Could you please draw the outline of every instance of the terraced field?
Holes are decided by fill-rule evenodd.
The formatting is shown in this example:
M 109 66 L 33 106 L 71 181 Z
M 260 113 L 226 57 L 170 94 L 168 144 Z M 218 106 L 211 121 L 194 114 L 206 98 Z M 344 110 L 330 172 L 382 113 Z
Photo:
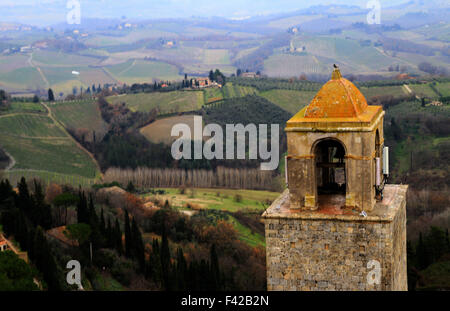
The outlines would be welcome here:
M 66 128 L 75 130 L 80 129 L 86 132 L 86 141 L 93 141 L 93 132 L 95 132 L 96 140 L 101 140 L 106 133 L 108 128 L 107 124 L 103 120 L 99 109 L 95 101 L 75 101 L 71 102 L 59 103 L 49 106 L 56 119 L 63 124 Z
M 180 112 L 193 111 L 201 108 L 203 101 L 203 91 L 174 91 L 172 92 L 156 92 L 148 93 L 130 94 L 115 96 L 111 96 L 107 98 L 108 102 L 115 104 L 126 103 L 130 110 L 135 111 L 149 112 L 153 109 L 158 109 L 159 114 L 163 114 Z

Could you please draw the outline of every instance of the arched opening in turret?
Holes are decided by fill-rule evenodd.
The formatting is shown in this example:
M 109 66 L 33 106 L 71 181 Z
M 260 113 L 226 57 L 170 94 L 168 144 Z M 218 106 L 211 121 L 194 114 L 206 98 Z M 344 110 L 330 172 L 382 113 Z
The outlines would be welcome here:
M 319 200 L 321 195 L 346 195 L 346 181 L 345 156 L 345 149 L 342 143 L 334 139 L 325 139 L 317 143 L 314 150 L 315 160 L 317 193 L 319 196 Z

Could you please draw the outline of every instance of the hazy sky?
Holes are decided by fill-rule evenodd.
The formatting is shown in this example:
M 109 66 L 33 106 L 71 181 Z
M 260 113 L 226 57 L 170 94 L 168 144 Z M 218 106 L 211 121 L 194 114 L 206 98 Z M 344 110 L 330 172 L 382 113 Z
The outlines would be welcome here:
M 123 16 L 130 18 L 175 18 L 197 16 L 205 17 L 214 16 L 220 16 L 230 18 L 240 18 L 250 16 L 271 14 L 291 11 L 319 4 L 337 4 L 356 5 L 365 7 L 368 0 L 337 0 L 333 1 L 323 0 L 224 0 L 217 1 L 210 0 L 0 0 L 0 7 L 2 11 L 1 21 L 15 21 L 28 24 L 45 25 L 53 24 L 65 21 L 68 10 L 67 5 L 69 1 L 79 1 L 81 6 L 81 17 L 116 18 Z M 380 0 L 381 4 L 391 5 L 408 1 L 406 0 Z

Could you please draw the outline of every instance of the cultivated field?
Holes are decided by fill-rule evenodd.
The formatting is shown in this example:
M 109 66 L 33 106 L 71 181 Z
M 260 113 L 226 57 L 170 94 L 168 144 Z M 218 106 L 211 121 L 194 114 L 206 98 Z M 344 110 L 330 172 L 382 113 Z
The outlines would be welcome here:
M 223 99 L 223 94 L 221 89 L 219 88 L 206 88 L 203 90 L 204 98 L 204 103 L 206 104 Z
M 359 88 L 360 90 L 366 98 L 368 101 L 371 97 L 385 95 L 400 96 L 407 95 L 407 93 L 403 86 L 383 86 L 381 87 L 361 87 Z
M 149 112 L 153 109 L 157 108 L 160 114 L 175 113 L 179 112 L 192 111 L 200 109 L 203 103 L 203 92 L 199 91 L 174 91 L 172 92 L 160 92 L 144 93 L 113 96 L 108 97 L 107 100 L 112 104 L 126 103 L 130 110 L 135 111 Z
M 150 82 L 158 80 L 169 81 L 178 80 L 182 78 L 179 74 L 177 67 L 166 63 L 161 62 L 140 60 L 130 59 L 124 63 L 107 67 L 107 71 L 113 75 L 116 80 L 129 84 L 146 82 Z
M 100 111 L 95 101 L 75 101 L 71 102 L 67 102 L 54 104 L 49 106 L 56 119 L 63 124 L 66 128 L 75 130 L 78 129 L 83 131 L 87 134 L 85 138 L 88 142 L 93 140 L 93 132 L 95 132 L 96 140 L 101 140 L 106 133 L 108 128 L 107 124 L 102 119 Z
M 27 102 L 11 102 L 10 105 L 11 105 L 8 111 L 3 111 L 3 113 L 9 113 L 7 114 L 23 112 L 36 113 L 45 113 L 47 112 L 45 108 L 39 103 Z M 0 111 L 1 115 L 2 111 Z
M 70 175 L 77 175 L 92 178 L 96 177 L 97 173 L 96 166 L 86 153 L 77 147 L 73 141 L 68 137 L 64 137 L 58 138 L 54 137 L 45 139 L 27 138 L 8 136 L 0 134 L 0 145 L 8 152 L 12 155 L 16 162 L 14 169 L 19 169 L 42 170 L 50 172 L 55 172 Z
M 178 137 L 171 137 L 171 130 L 174 125 L 182 123 L 188 125 L 191 129 L 191 135 L 193 135 L 194 125 L 194 115 L 182 115 L 184 116 L 167 117 L 169 118 L 160 119 L 140 129 L 140 132 L 150 141 L 154 143 L 160 143 L 171 144 Z
M 12 114 L 0 116 L 0 146 L 10 154 L 14 159 L 14 165 L 8 174 L 17 174 L 17 169 L 23 169 L 31 171 L 39 171 L 35 174 L 48 173 L 53 172 L 68 175 L 74 175 L 84 177 L 92 178 L 96 177 L 98 173 L 95 164 L 88 154 L 81 150 L 59 125 L 55 124 L 51 118 L 42 114 L 20 113 L 12 113 Z
M 420 97 L 424 97 L 433 98 L 438 97 L 438 94 L 431 88 L 429 84 L 412 84 L 408 86 L 414 93 Z
M 308 105 L 315 95 L 315 92 L 302 91 L 288 90 L 282 90 L 276 89 L 274 90 L 266 91 L 261 93 L 260 95 L 278 106 L 283 109 L 294 114 L 301 110 L 304 106 Z
M 67 138 L 66 134 L 47 116 L 43 115 L 23 114 L 15 114 L 11 115 L 4 115 L 0 117 L 0 131 L 1 135 L 28 137 L 47 138 Z
M 302 74 L 321 74 L 330 72 L 330 65 L 318 61 L 314 56 L 308 55 L 275 54 L 269 57 L 264 63 L 264 69 L 263 73 L 269 76 L 274 77 L 297 77 Z

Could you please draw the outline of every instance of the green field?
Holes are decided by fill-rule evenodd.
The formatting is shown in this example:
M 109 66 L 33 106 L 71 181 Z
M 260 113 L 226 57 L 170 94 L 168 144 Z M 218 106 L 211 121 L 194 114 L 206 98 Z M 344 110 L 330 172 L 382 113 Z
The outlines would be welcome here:
M 204 103 L 206 104 L 223 99 L 223 94 L 221 89 L 219 88 L 206 88 L 203 90 L 204 98 Z
M 394 97 L 407 95 L 407 93 L 403 86 L 383 86 L 381 87 L 361 87 L 359 88 L 360 90 L 366 98 L 368 101 L 371 97 L 385 95 L 390 95 L 394 96 Z
M 146 93 L 130 94 L 108 97 L 107 100 L 112 104 L 126 103 L 130 110 L 135 111 L 148 112 L 155 108 L 158 109 L 158 114 L 176 113 L 179 112 L 192 111 L 200 109 L 203 103 L 203 93 L 200 91 L 173 91 L 171 92 L 158 92 Z
M 124 82 L 128 84 L 136 83 L 149 82 L 157 80 L 177 80 L 183 78 L 179 74 L 177 67 L 166 63 L 154 61 L 136 60 L 130 59 L 124 63 L 107 67 L 107 71 L 111 73 L 117 80 Z
M 90 100 L 88 101 L 78 101 L 59 103 L 52 105 L 48 105 L 57 120 L 63 124 L 65 128 L 72 129 L 80 129 L 87 132 L 86 139 L 88 141 L 93 141 L 93 132 L 95 131 L 96 140 L 101 140 L 108 130 L 108 125 L 103 120 L 98 106 L 94 100 Z
M 75 66 L 83 65 L 81 66 L 93 65 L 99 62 L 99 58 L 96 58 L 60 52 L 42 51 L 33 52 L 33 61 L 41 65 L 61 66 L 65 66 L 71 68 Z
M 67 137 L 47 139 L 38 139 L 7 136 L 0 134 L 0 145 L 14 157 L 16 163 L 13 169 L 25 169 L 42 170 L 71 175 L 79 175 L 85 177 L 94 178 L 97 174 L 96 166 L 86 153 L 77 147 L 73 141 Z
M 239 85 L 228 82 L 224 87 L 223 85 L 222 90 L 223 96 L 224 98 L 228 98 L 243 97 L 243 96 L 257 94 L 257 93 L 256 89 L 252 87 L 244 86 Z
M 450 95 L 450 82 L 445 82 L 447 83 L 437 83 L 435 87 L 438 91 L 439 92 L 445 97 L 449 97 Z
M 12 102 L 10 103 L 10 107 L 8 110 L 4 111 L 0 111 L 0 113 L 7 113 L 9 114 L 22 112 L 37 113 L 45 113 L 47 112 L 45 108 L 40 103 L 26 102 Z
M 41 114 L 21 113 L 0 116 L 0 146 L 8 152 L 14 158 L 15 163 L 11 171 L 6 172 L 13 175 L 18 170 L 26 170 L 54 172 L 62 174 L 93 178 L 97 176 L 97 169 L 95 164 L 86 152 L 80 149 L 59 125 L 55 124 L 51 118 Z
M 14 115 L 5 115 L 0 117 L 0 132 L 2 136 L 10 135 L 11 136 L 31 137 L 52 138 L 67 138 L 66 134 L 47 116 L 42 115 L 24 114 L 18 114 Z
M 417 96 L 422 97 L 434 98 L 438 97 L 438 94 L 431 88 L 429 84 L 413 84 L 409 85 L 409 87 Z
M 258 210 L 262 212 L 268 207 L 268 202 L 271 202 L 279 196 L 278 192 L 250 190 L 222 189 L 205 189 L 203 188 L 193 189 L 193 195 L 191 189 L 186 189 L 185 194 L 180 194 L 179 189 L 169 188 L 164 188 L 166 194 L 157 196 L 164 201 L 168 199 L 172 206 L 180 208 L 185 208 L 187 203 L 195 204 L 199 209 L 213 209 L 231 212 L 242 211 L 251 211 Z M 236 202 L 235 195 L 239 195 L 243 198 L 240 202 Z
M 310 103 L 310 101 L 315 97 L 315 92 L 300 91 L 290 90 L 282 90 L 277 89 L 273 90 L 267 91 L 261 93 L 260 95 L 278 106 L 283 109 L 294 114 L 298 112 L 302 108 Z
M 46 87 L 45 83 L 38 71 L 38 70 L 32 67 L 24 67 L 8 72 L 0 72 L 0 85 L 3 84 L 11 88 L 24 89 L 38 89 Z

